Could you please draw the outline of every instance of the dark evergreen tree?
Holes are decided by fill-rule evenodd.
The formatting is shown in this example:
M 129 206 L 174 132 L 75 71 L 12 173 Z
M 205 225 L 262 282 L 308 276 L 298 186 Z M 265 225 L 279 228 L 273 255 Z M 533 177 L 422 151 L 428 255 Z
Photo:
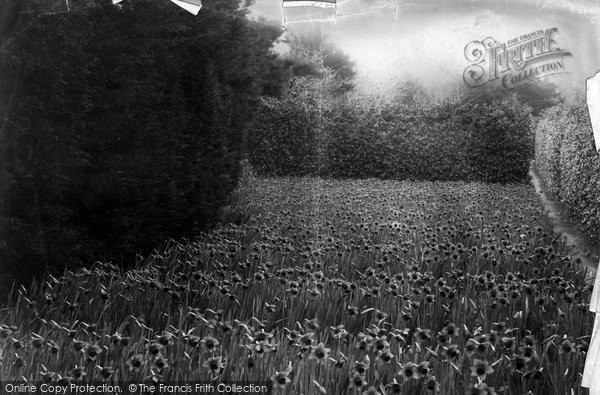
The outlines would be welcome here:
M 7 126 L 0 137 L 2 178 L 1 197 L 0 260 L 13 279 L 23 280 L 42 273 L 101 260 L 130 264 L 137 253 L 147 253 L 169 238 L 192 237 L 212 225 L 237 181 L 240 161 L 245 153 L 246 134 L 261 94 L 279 95 L 286 84 L 287 72 L 271 49 L 281 29 L 245 19 L 249 2 L 234 0 L 206 0 L 202 11 L 196 18 L 167 0 L 136 0 L 131 7 L 82 0 L 71 2 L 70 12 L 42 15 L 18 35 L 10 36 L 10 49 L 2 53 L 2 65 L 11 64 L 11 69 L 2 79 L 15 78 L 19 83 L 6 114 Z

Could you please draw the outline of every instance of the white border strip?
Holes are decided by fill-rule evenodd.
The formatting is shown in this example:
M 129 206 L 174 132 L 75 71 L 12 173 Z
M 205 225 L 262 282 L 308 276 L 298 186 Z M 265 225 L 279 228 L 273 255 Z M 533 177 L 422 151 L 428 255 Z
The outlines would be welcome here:
M 311 7 L 330 8 L 334 8 L 336 7 L 336 3 L 327 2 L 319 1 L 283 1 L 283 7 Z
M 288 24 L 303 23 L 322 22 L 332 22 L 336 20 L 335 16 L 330 18 L 313 19 L 295 20 L 291 20 L 285 22 Z
M 587 104 L 595 142 L 596 150 L 600 152 L 600 115 L 598 112 L 600 108 L 600 71 L 586 81 L 587 93 Z M 591 301 L 595 303 L 595 300 Z

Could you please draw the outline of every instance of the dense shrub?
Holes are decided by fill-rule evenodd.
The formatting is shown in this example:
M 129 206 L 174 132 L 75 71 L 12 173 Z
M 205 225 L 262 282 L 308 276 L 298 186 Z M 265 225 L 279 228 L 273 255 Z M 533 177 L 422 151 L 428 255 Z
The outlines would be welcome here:
M 320 147 L 319 132 L 322 124 L 317 104 L 309 101 L 300 101 L 287 98 L 282 100 L 272 99 L 266 99 L 257 111 L 256 118 L 248 139 L 248 147 L 255 170 L 260 173 L 281 176 L 297 175 L 302 176 L 318 173 Z
M 266 89 L 276 90 L 276 64 L 270 47 L 281 31 L 245 20 L 239 1 L 208 1 L 202 13 L 195 18 L 168 1 L 140 1 L 132 8 L 94 5 L 69 13 L 42 16 L 15 40 L 10 60 L 20 72 L 3 78 L 20 78 L 20 87 L 15 94 L 0 145 L 2 169 L 0 231 L 2 271 L 24 278 L 47 270 L 60 271 L 65 267 L 99 259 L 127 263 L 137 254 L 158 247 L 164 239 L 191 236 L 211 225 L 236 183 L 244 149 L 246 131 L 258 98 Z
M 465 146 L 470 134 L 469 130 L 458 123 L 454 106 L 447 105 L 428 108 L 415 108 L 408 106 L 389 108 L 395 112 L 391 114 L 393 120 L 391 130 L 387 132 L 387 145 L 390 151 L 387 160 L 386 170 L 389 178 L 400 179 L 435 180 L 456 180 L 468 178 L 469 174 L 469 165 L 466 161 Z
M 474 179 L 491 182 L 498 181 L 502 182 L 523 180 L 527 178 L 531 160 L 534 154 L 534 134 L 532 128 L 531 109 L 514 99 L 463 107 L 460 112 L 461 121 L 466 129 L 470 130 L 470 137 L 465 146 L 471 175 Z
M 326 113 L 324 122 L 326 126 L 325 133 L 324 155 L 322 159 L 323 164 L 321 173 L 326 176 L 337 178 L 356 178 L 383 177 L 385 168 L 384 163 L 388 148 L 383 134 L 371 127 L 370 122 L 374 117 L 373 109 L 365 109 L 358 107 L 340 106 Z
M 577 105 L 562 106 L 546 111 L 536 128 L 535 140 L 536 144 L 535 165 L 549 191 L 557 195 L 580 223 L 581 227 L 594 237 L 600 240 L 600 156 L 595 149 L 593 133 L 586 103 L 581 103 Z
M 534 138 L 532 128 L 531 110 L 513 98 L 485 104 L 454 104 L 432 105 L 428 107 L 399 104 L 385 104 L 368 107 L 342 101 L 326 107 L 308 107 L 306 102 L 288 98 L 284 101 L 273 100 L 263 105 L 249 137 L 251 160 L 258 172 L 266 175 L 315 175 L 338 178 L 381 178 L 427 180 L 464 180 L 498 182 L 522 181 L 527 178 L 530 161 L 533 157 Z

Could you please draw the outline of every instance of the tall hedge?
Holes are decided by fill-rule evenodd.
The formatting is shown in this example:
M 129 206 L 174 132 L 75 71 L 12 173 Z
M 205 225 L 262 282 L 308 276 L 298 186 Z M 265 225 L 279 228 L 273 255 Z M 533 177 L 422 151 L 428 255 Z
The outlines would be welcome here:
M 126 264 L 138 253 L 144 253 L 160 245 L 167 238 L 190 237 L 214 223 L 218 211 L 237 182 L 240 161 L 245 149 L 247 129 L 259 97 L 266 89 L 276 90 L 276 60 L 269 48 L 281 32 L 277 29 L 247 21 L 238 0 L 205 1 L 205 7 L 196 18 L 167 0 L 140 0 L 119 8 L 102 1 L 67 13 L 42 16 L 16 38 L 9 56 L 1 58 L 14 64 L 15 73 L 1 78 L 18 78 L 19 82 L 0 142 L 0 164 L 3 171 L 0 189 L 0 259 L 3 275 L 21 280 L 48 270 L 59 271 L 69 265 L 78 265 L 104 259 Z
M 531 161 L 534 155 L 534 144 L 533 121 L 531 117 L 531 108 L 514 99 L 464 106 L 459 109 L 459 118 L 464 128 L 470 131 L 468 140 L 464 146 L 470 171 L 467 177 L 488 182 L 502 182 L 523 180 L 527 179 Z
M 534 149 L 531 109 L 513 98 L 484 104 L 455 104 L 433 105 L 428 107 L 400 104 L 388 104 L 373 106 L 363 106 L 341 101 L 333 105 L 308 107 L 306 102 L 288 98 L 284 100 L 270 100 L 263 104 L 250 134 L 250 159 L 258 172 L 268 175 L 310 175 L 339 178 L 381 178 L 427 180 L 460 180 L 498 182 L 526 181 Z
M 289 98 L 284 99 L 265 99 L 257 111 L 254 123 L 249 134 L 248 147 L 252 162 L 257 172 L 277 176 L 304 176 L 319 173 L 321 145 L 320 130 L 322 120 L 317 103 Z
M 577 105 L 565 105 L 546 111 L 536 128 L 535 140 L 536 146 L 535 162 L 537 170 L 544 181 L 549 191 L 557 195 L 579 222 L 582 228 L 598 240 L 600 240 L 600 153 L 596 152 L 592 130 L 586 103 L 581 103 Z

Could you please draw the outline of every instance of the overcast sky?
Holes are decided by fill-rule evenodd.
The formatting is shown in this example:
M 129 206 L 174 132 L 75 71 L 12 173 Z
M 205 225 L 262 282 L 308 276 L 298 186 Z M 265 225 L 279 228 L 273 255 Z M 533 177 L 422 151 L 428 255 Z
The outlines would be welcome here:
M 394 18 L 393 9 L 365 15 L 339 19 L 335 22 L 288 25 L 288 30 L 306 30 L 319 31 L 350 56 L 357 66 L 358 78 L 366 87 L 385 87 L 400 79 L 417 78 L 428 87 L 434 89 L 461 82 L 464 69 L 470 64 L 464 57 L 464 46 L 474 40 L 481 40 L 490 36 L 501 42 L 535 31 L 556 27 L 560 30 L 554 35 L 558 45 L 574 55 L 565 63 L 570 74 L 559 77 L 549 77 L 566 89 L 576 89 L 582 92 L 585 87 L 585 79 L 593 75 L 600 67 L 600 5 L 590 0 L 437 0 L 398 0 L 398 18 Z M 254 14 L 282 23 L 281 0 L 256 0 L 253 10 Z

